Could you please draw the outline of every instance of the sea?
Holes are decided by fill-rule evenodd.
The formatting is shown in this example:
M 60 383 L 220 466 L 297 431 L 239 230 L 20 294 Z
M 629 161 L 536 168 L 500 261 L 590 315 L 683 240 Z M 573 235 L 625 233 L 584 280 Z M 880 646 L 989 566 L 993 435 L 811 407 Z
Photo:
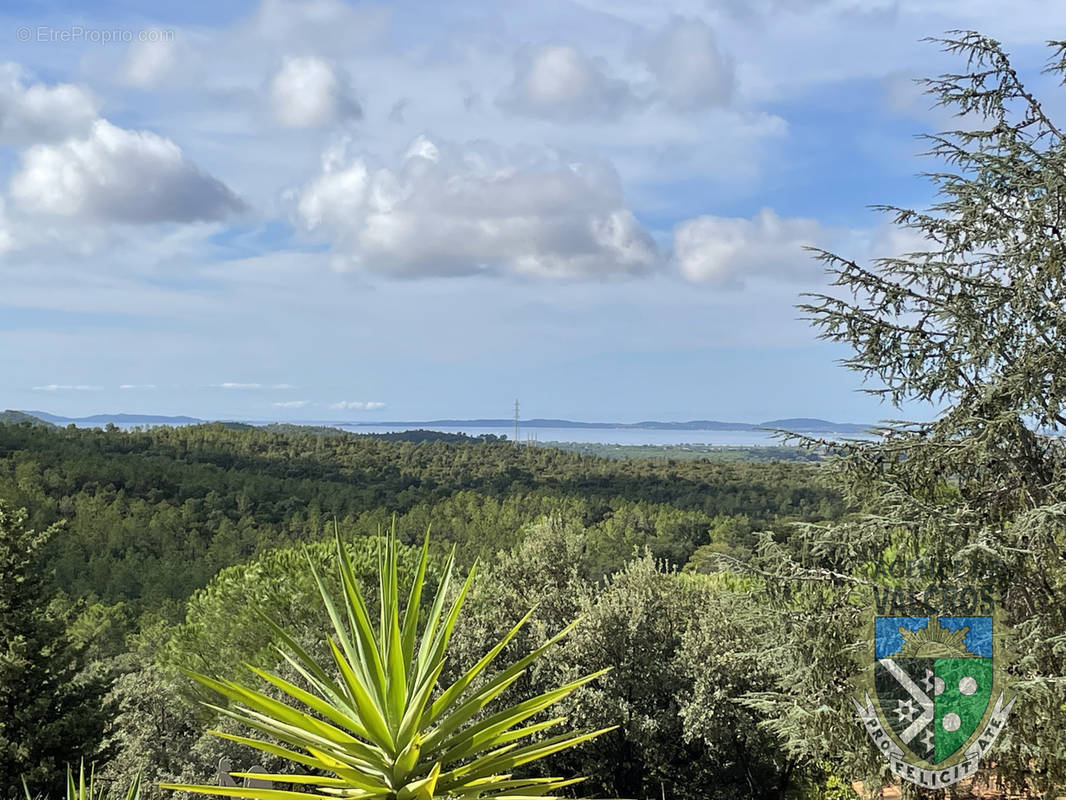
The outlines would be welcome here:
M 644 445 L 675 445 L 696 444 L 706 446 L 735 447 L 765 447 L 782 445 L 780 436 L 770 431 L 760 430 L 713 431 L 709 430 L 665 430 L 634 428 L 519 428 L 519 442 L 556 443 L 587 443 L 637 446 Z M 355 425 L 340 423 L 313 422 L 292 424 L 327 425 L 357 434 L 380 434 L 422 429 L 476 436 L 488 434 L 514 439 L 514 427 L 478 427 L 415 425 Z M 830 440 L 846 438 L 855 438 L 857 434 L 812 433 L 807 435 Z M 124 429 L 153 426 L 133 423 L 121 423 L 117 426 Z M 89 425 L 82 423 L 81 427 L 103 427 L 98 424 Z M 255 426 L 268 423 L 250 422 Z
M 696 444 L 727 447 L 760 447 L 781 445 L 780 438 L 768 431 L 663 430 L 630 428 L 531 428 L 525 429 L 519 428 L 519 442 L 562 442 L 630 445 L 669 445 Z M 474 436 L 492 434 L 514 440 L 514 428 L 465 428 L 459 427 L 425 426 L 426 429 L 452 433 L 463 433 Z M 356 433 L 389 433 L 411 430 L 411 426 L 358 426 L 336 425 L 342 429 Z M 824 434 L 824 438 L 833 438 L 834 434 Z

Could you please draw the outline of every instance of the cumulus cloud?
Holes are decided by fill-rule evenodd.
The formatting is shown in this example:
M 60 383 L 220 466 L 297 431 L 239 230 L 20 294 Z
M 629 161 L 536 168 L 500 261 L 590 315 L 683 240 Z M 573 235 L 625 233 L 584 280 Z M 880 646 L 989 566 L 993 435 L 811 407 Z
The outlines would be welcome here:
M 76 385 L 64 384 L 48 384 L 33 387 L 34 391 L 56 392 L 67 391 L 101 391 L 103 387 L 95 385 L 90 385 L 80 384 Z
M 280 124 L 291 127 L 315 127 L 346 119 L 359 119 L 362 113 L 344 72 L 322 59 L 315 57 L 286 57 L 270 83 L 270 95 L 274 116 Z
M 344 148 L 331 150 L 324 156 L 322 174 L 295 195 L 295 216 L 307 230 L 328 235 L 333 241 L 338 268 L 372 270 L 399 276 L 450 276 L 486 272 L 562 278 L 644 273 L 658 263 L 657 246 L 624 203 L 619 178 L 611 166 L 601 163 L 574 163 L 544 152 L 506 155 L 483 143 L 456 149 L 418 137 L 397 169 L 374 168 L 361 157 L 349 158 Z
M 304 400 L 295 400 L 291 401 L 273 402 L 273 407 L 282 409 L 303 408 L 309 405 L 310 401 Z
M 654 94 L 657 99 L 678 110 L 688 111 L 711 107 L 728 105 L 732 98 L 736 81 L 733 60 L 720 50 L 713 29 L 703 21 L 695 18 L 674 17 L 665 27 L 649 35 L 640 42 L 637 48 L 638 55 L 654 78 Z
M 145 390 L 145 391 L 158 389 L 156 384 L 123 384 L 119 386 L 119 390 Z
M 608 77 L 602 64 L 589 58 L 573 46 L 555 44 L 532 48 L 523 48 L 516 56 L 514 82 L 500 98 L 500 105 L 519 114 L 566 121 L 585 119 L 615 119 L 635 102 L 627 82 Z
M 87 91 L 72 84 L 58 84 L 49 86 L 39 83 L 30 83 L 27 75 L 20 65 L 11 62 L 0 64 L 0 143 L 9 144 L 56 141 L 87 131 L 97 116 L 97 103 Z
M 718 217 L 707 215 L 684 221 L 675 228 L 674 257 L 681 275 L 689 281 L 736 287 L 743 285 L 745 278 L 756 276 L 803 279 L 818 271 L 819 267 L 804 250 L 803 246 L 824 246 L 832 239 L 838 239 L 840 234 L 826 229 L 813 219 L 779 217 L 772 209 L 764 208 L 751 219 Z
M 905 257 L 911 253 L 938 252 L 940 248 L 919 230 L 899 227 L 886 221 L 871 228 L 856 228 L 823 225 L 815 219 L 781 217 L 769 208 L 764 208 L 751 218 L 731 218 L 706 215 L 685 221 L 677 225 L 674 232 L 674 261 L 682 277 L 689 281 L 734 289 L 743 287 L 749 278 L 810 285 L 824 277 L 825 267 L 805 247 L 824 249 L 866 264 L 881 258 Z
M 202 171 L 185 156 L 180 148 L 171 140 L 147 131 L 129 131 L 100 119 L 94 122 L 87 136 L 69 139 L 61 144 L 41 144 L 30 147 L 22 154 L 20 169 L 11 180 L 10 195 L 23 210 L 91 221 L 132 223 L 183 222 L 218 220 L 245 209 L 244 203 L 223 183 Z
M 355 410 L 370 411 L 383 409 L 387 406 L 384 402 L 374 401 L 340 401 L 330 405 L 330 409 L 343 410 Z

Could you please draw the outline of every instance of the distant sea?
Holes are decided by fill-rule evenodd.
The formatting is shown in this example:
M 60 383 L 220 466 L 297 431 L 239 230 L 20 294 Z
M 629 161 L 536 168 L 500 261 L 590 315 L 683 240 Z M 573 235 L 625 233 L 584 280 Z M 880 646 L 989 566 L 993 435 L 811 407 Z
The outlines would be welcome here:
M 737 447 L 774 446 L 782 443 L 767 431 L 662 430 L 627 428 L 538 428 L 520 429 L 519 441 L 534 440 L 538 442 L 568 442 L 631 445 L 665 445 L 696 444 Z M 425 426 L 427 429 L 453 433 L 464 433 L 474 436 L 490 434 L 514 439 L 514 428 L 502 428 Z M 389 433 L 411 430 L 411 426 L 356 426 L 338 425 L 342 429 L 355 433 Z M 824 438 L 838 438 L 854 434 L 823 434 Z
M 780 445 L 781 441 L 769 432 L 756 430 L 731 431 L 693 430 L 663 430 L 636 428 L 536 428 L 520 429 L 519 441 L 589 443 L 627 445 L 669 445 L 696 444 L 727 447 L 763 447 Z M 347 425 L 340 423 L 331 426 L 356 434 L 370 434 L 391 433 L 420 429 L 466 434 L 472 436 L 492 434 L 512 440 L 515 436 L 513 427 L 414 426 L 410 425 L 395 426 Z M 830 433 L 808 435 L 827 439 L 864 438 L 855 434 Z M 119 423 L 118 428 L 127 429 L 146 426 L 132 423 Z M 264 423 L 253 422 L 249 424 L 259 425 Z M 83 423 L 82 427 L 94 427 Z

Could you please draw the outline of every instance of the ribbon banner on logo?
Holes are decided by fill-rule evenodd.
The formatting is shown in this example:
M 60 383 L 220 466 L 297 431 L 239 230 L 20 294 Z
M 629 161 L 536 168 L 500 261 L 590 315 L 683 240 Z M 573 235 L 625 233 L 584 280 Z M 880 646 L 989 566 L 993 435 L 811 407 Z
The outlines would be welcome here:
M 964 760 L 947 769 L 926 769 L 906 762 L 904 752 L 886 730 L 868 693 L 864 695 L 864 700 L 861 704 L 856 698 L 852 698 L 861 721 L 875 745 L 888 761 L 892 772 L 902 779 L 927 788 L 945 788 L 969 777 L 976 773 L 979 760 L 991 747 L 1002 730 L 1016 699 L 1012 698 L 1004 705 L 1005 693 L 1001 692 L 982 736 L 966 751 Z

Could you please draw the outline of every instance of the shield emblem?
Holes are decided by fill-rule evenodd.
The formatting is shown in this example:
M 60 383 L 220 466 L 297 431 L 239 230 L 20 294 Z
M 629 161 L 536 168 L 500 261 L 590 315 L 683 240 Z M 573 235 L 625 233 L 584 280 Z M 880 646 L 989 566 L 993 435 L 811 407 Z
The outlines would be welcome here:
M 922 762 L 935 768 L 964 751 L 971 741 L 980 734 L 992 699 L 995 679 L 992 617 L 875 617 L 875 658 L 873 683 L 882 723 L 911 755 L 914 762 Z

